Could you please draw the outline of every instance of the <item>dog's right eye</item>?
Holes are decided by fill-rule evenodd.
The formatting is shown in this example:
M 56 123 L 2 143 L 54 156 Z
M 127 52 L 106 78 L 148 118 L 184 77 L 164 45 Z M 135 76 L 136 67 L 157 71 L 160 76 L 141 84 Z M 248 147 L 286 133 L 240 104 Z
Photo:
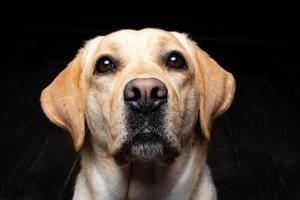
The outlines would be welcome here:
M 95 72 L 100 73 L 104 73 L 114 70 L 116 68 L 116 64 L 114 63 L 110 57 L 105 56 L 101 58 L 97 61 L 95 68 Z

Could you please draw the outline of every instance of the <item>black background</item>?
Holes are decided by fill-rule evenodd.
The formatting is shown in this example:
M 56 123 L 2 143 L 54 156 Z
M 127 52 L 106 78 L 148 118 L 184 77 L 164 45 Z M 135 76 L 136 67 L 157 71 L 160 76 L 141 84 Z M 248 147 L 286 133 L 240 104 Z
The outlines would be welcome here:
M 250 2 L 243 2 L 229 6 L 218 5 L 210 6 L 191 4 L 187 2 L 183 5 L 173 2 L 163 6 L 162 2 L 158 3 L 151 2 L 143 3 L 127 2 L 127 6 L 119 5 L 116 1 L 115 5 L 87 5 L 82 1 L 77 9 L 43 4 L 38 8 L 34 5 L 23 5 L 16 3 L 2 8 L 1 17 L 2 34 L 1 51 L 1 94 L 0 166 L 0 199 L 70 199 L 75 178 L 79 168 L 79 156 L 73 151 L 70 137 L 47 120 L 40 109 L 39 98 L 40 93 L 67 64 L 87 39 L 125 28 L 138 29 L 148 27 L 154 27 L 175 31 L 186 32 L 223 67 L 235 75 L 237 82 L 237 94 L 231 109 L 215 123 L 208 159 L 217 188 L 219 199 L 300 199 L 299 191 L 299 138 L 300 133 L 298 116 L 300 95 L 299 84 L 298 38 L 297 29 L 299 25 L 297 6 L 290 5 L 286 2 L 265 4 Z

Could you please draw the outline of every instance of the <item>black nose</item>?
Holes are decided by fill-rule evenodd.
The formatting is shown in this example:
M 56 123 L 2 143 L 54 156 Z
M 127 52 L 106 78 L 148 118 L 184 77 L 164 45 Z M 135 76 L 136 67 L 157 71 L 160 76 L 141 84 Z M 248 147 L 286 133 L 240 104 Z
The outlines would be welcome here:
M 167 89 L 164 83 L 161 81 L 157 79 L 153 78 L 139 78 L 131 80 L 126 86 L 125 85 L 124 94 L 123 92 L 125 103 L 129 104 L 133 109 L 136 109 L 141 111 L 150 110 L 154 110 L 158 108 L 163 104 L 167 102 Z

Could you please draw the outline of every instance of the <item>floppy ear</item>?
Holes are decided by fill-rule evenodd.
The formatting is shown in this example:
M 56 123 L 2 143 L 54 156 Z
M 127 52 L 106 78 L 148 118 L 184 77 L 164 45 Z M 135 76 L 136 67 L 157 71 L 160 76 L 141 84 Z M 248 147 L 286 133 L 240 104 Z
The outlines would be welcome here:
M 41 98 L 41 102 L 42 108 L 47 117 L 56 125 L 65 129 L 70 133 L 73 140 L 74 146 L 77 151 L 81 149 L 84 141 L 85 132 L 84 113 L 83 85 L 82 60 L 82 49 L 78 54 L 58 76 L 54 80 L 49 86 L 42 91 Z
M 226 71 L 214 60 L 205 52 L 195 45 L 197 62 L 198 67 L 196 71 L 200 93 L 200 120 L 201 128 L 206 138 L 209 139 L 213 120 L 214 119 L 224 113 L 228 109 L 232 102 L 235 91 L 235 80 L 232 74 Z

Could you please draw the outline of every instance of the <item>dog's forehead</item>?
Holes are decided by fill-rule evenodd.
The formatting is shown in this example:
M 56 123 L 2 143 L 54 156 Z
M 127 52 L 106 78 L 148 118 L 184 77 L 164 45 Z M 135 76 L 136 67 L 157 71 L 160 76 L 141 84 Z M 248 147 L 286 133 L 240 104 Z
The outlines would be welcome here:
M 127 29 L 114 32 L 104 36 L 100 36 L 93 39 L 88 42 L 85 47 L 86 51 L 86 57 L 85 55 L 86 64 L 99 54 L 99 52 L 112 53 L 110 54 L 118 53 L 137 56 L 138 54 L 142 54 L 143 57 L 154 52 L 159 52 L 164 49 L 170 49 L 175 48 L 189 51 L 188 37 L 184 34 L 175 32 L 170 32 L 159 29 L 147 28 L 148 29 L 135 30 Z
M 157 29 L 143 29 L 138 31 L 134 30 L 124 30 L 115 32 L 105 36 L 101 42 L 98 46 L 98 50 L 101 49 L 106 48 L 113 53 L 115 52 L 126 53 L 130 54 L 131 53 L 136 56 L 138 52 L 143 52 L 143 54 L 156 52 L 160 49 L 166 48 L 171 46 L 179 48 L 183 46 L 178 38 L 170 32 L 165 31 Z
M 114 32 L 110 34 L 106 35 L 104 39 L 111 40 L 109 41 L 121 43 L 123 41 L 127 42 L 128 43 L 135 44 L 139 43 L 140 44 L 149 44 L 150 41 L 157 42 L 157 40 L 160 40 L 168 38 L 171 42 L 176 42 L 176 37 L 170 32 L 158 29 L 153 29 L 147 28 L 149 29 L 133 30 L 128 29 Z

